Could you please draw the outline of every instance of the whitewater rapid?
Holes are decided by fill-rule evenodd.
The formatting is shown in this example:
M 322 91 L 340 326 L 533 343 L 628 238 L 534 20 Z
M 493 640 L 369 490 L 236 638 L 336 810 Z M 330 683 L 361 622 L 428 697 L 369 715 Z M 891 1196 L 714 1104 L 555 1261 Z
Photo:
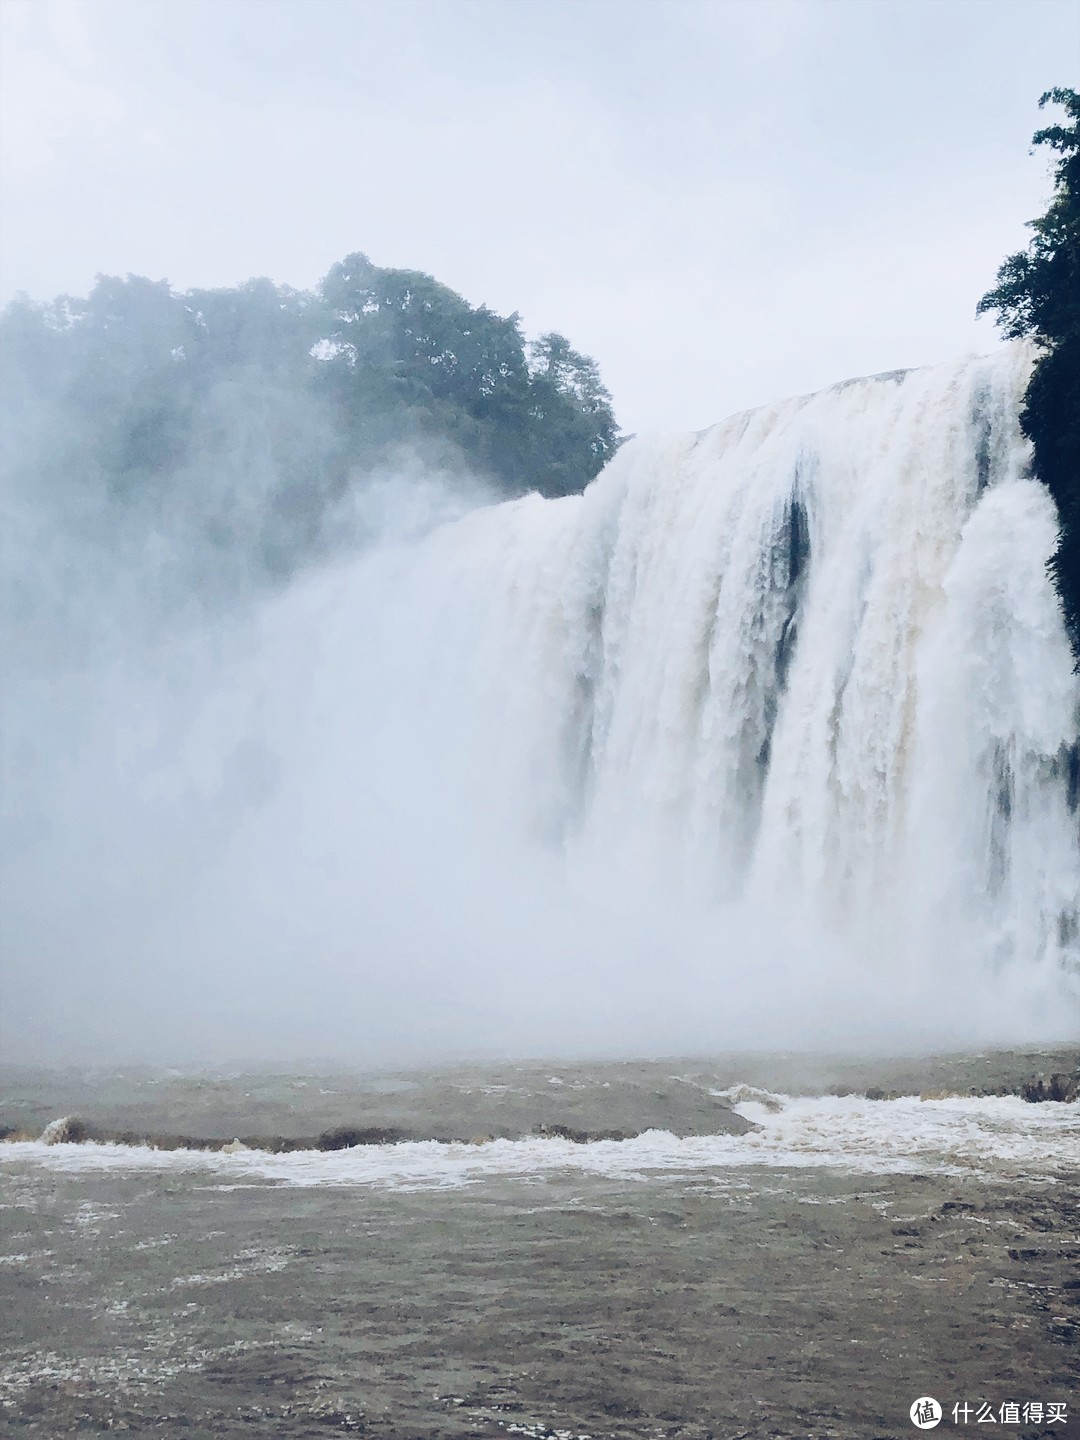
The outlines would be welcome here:
M 0 1144 L 0 1171 L 32 1166 L 64 1174 L 144 1172 L 161 1174 L 202 1172 L 239 1184 L 261 1181 L 300 1186 L 370 1186 L 406 1190 L 462 1187 L 504 1178 L 534 1179 L 565 1173 L 641 1182 L 672 1173 L 692 1181 L 755 1167 L 770 1169 L 822 1169 L 858 1174 L 938 1173 L 1000 1180 L 1024 1176 L 1042 1181 L 1075 1175 L 1080 1144 L 1080 1103 L 1029 1105 L 1017 1097 L 869 1100 L 854 1096 L 796 1097 L 770 1094 L 767 1106 L 751 1100 L 734 1106 L 758 1127 L 745 1135 L 678 1136 L 654 1129 L 631 1139 L 577 1143 L 563 1139 L 493 1140 L 483 1144 L 424 1141 L 358 1147 L 330 1153 L 312 1150 L 273 1154 L 239 1145 L 224 1152 L 94 1143 L 69 1144 L 17 1141 Z

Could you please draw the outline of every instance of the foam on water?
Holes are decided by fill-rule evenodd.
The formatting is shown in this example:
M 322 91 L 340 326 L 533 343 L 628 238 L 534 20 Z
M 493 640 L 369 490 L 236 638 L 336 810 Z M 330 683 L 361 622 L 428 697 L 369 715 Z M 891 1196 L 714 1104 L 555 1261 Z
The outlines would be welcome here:
M 21 1142 L 0 1145 L 0 1166 L 27 1164 L 69 1174 L 132 1171 L 206 1173 L 231 1182 L 268 1181 L 287 1185 L 374 1186 L 396 1189 L 456 1188 L 499 1179 L 535 1179 L 554 1172 L 578 1173 L 624 1181 L 645 1180 L 660 1173 L 715 1174 L 748 1167 L 825 1168 L 868 1174 L 928 1172 L 1045 1178 L 1080 1172 L 1080 1103 L 1030 1105 L 1015 1097 L 872 1101 L 850 1096 L 807 1098 L 769 1096 L 736 1106 L 761 1128 L 741 1136 L 720 1135 L 680 1138 L 655 1129 L 630 1140 L 577 1143 L 559 1139 L 496 1140 L 483 1144 L 445 1144 L 433 1141 L 357 1147 L 337 1152 L 306 1151 L 275 1155 L 248 1149 L 227 1153 L 96 1144 L 67 1145 Z

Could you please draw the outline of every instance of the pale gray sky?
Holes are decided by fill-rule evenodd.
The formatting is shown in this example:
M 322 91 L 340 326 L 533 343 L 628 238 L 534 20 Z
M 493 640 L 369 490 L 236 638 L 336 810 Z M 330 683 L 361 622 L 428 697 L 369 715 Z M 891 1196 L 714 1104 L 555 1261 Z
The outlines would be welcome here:
M 347 252 L 363 249 L 379 264 L 425 269 L 475 302 L 521 313 L 530 334 L 556 327 L 597 358 L 627 430 L 701 427 L 739 408 L 858 374 L 930 362 L 997 343 L 989 320 L 974 321 L 974 305 L 1049 193 L 1045 159 L 1027 154 L 1042 89 L 1080 83 L 1080 5 L 1070 0 L 266 0 L 2 0 L 2 296 L 85 293 L 97 272 L 167 277 L 175 287 L 229 285 L 257 274 L 308 287 Z

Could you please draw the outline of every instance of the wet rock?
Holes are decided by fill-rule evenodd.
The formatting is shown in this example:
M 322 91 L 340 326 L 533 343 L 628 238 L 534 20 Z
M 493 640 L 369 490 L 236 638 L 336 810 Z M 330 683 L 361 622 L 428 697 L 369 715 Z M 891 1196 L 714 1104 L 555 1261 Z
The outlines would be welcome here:
M 78 1117 L 66 1116 L 55 1119 L 46 1126 L 40 1137 L 40 1142 L 49 1145 L 72 1143 L 77 1145 L 95 1137 L 91 1134 L 90 1127 Z
M 366 1145 L 377 1145 L 397 1143 L 409 1137 L 396 1128 L 375 1126 L 363 1127 L 342 1126 L 322 1132 L 319 1136 L 315 1146 L 320 1150 L 332 1151 Z
M 588 1132 L 560 1124 L 554 1124 L 540 1123 L 533 1127 L 533 1134 L 543 1138 L 559 1138 L 569 1140 L 581 1144 L 587 1143 L 590 1138 Z
M 584 1130 L 557 1123 L 540 1123 L 532 1127 L 532 1134 L 542 1138 L 562 1138 L 581 1144 L 603 1140 L 624 1141 L 641 1133 L 641 1131 L 627 1131 L 615 1129 Z
M 1054 1073 L 1048 1081 L 1042 1076 L 1020 1085 L 1021 1098 L 1030 1103 L 1054 1102 L 1063 1103 L 1070 1103 L 1080 1098 L 1080 1069 L 1071 1073 Z

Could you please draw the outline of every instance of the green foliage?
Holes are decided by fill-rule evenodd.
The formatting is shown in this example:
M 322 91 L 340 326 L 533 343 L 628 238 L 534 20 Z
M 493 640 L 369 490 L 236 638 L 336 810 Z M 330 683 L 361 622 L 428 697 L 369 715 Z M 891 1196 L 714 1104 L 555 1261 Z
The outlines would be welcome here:
M 613 453 L 619 439 L 609 394 L 600 382 L 595 363 L 573 351 L 561 336 L 546 336 L 531 346 L 527 362 L 518 314 L 503 318 L 484 306 L 474 308 L 448 288 L 419 272 L 376 268 L 365 255 L 353 254 L 331 269 L 319 291 L 330 325 L 325 338 L 327 375 L 347 426 L 354 435 L 361 432 L 392 441 L 411 431 L 431 441 L 450 442 L 480 472 L 496 479 L 509 494 L 535 489 L 548 496 L 579 492 Z M 548 358 L 552 344 L 559 351 L 556 361 Z
M 101 276 L 85 300 L 65 296 L 41 306 L 20 298 L 0 318 L 5 481 L 22 495 L 46 496 L 59 512 L 93 515 L 101 534 L 165 537 L 169 553 L 201 551 L 208 574 L 199 581 L 233 589 L 244 571 L 284 574 L 338 541 L 335 527 L 342 500 L 375 473 L 390 474 L 405 458 L 488 481 L 498 494 L 564 494 L 582 490 L 618 445 L 618 428 L 595 365 L 559 336 L 547 335 L 526 351 L 519 319 L 474 306 L 424 273 L 380 268 L 358 253 L 335 265 L 314 294 L 258 279 L 231 289 L 173 292 L 166 282 Z
M 574 489 L 573 479 L 579 455 L 590 455 L 589 467 L 595 474 L 607 461 L 619 445 L 619 436 L 611 406 L 610 394 L 603 385 L 595 361 L 571 348 L 565 337 L 552 331 L 529 346 L 533 414 L 564 493 Z
M 1034 235 L 1026 251 L 1009 256 L 998 270 L 997 285 L 981 299 L 977 312 L 998 311 L 998 326 L 1010 338 L 1031 337 L 1041 349 L 1026 395 L 1021 421 L 1025 434 L 1033 441 L 1035 473 L 1049 488 L 1057 504 L 1061 521 L 1060 543 L 1049 565 L 1062 602 L 1072 647 L 1080 670 L 1080 93 L 1058 87 L 1041 96 L 1040 108 L 1050 103 L 1061 106 L 1072 124 L 1055 124 L 1037 131 L 1032 142 L 1057 152 L 1054 193 L 1045 215 L 1029 223 Z

